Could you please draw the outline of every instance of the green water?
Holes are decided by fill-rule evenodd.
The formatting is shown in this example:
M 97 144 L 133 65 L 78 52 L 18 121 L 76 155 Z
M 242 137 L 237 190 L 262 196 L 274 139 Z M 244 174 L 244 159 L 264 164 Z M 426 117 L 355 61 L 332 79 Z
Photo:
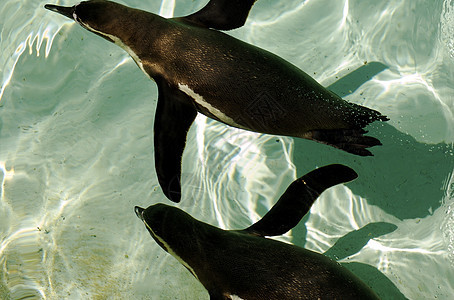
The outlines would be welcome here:
M 339 261 L 368 283 L 384 299 L 452 299 L 454 292 L 454 183 L 453 175 L 454 107 L 454 4 L 451 0 L 417 1 L 327 0 L 293 1 L 259 0 L 254 6 L 246 25 L 230 34 L 282 56 L 346 99 L 378 110 L 392 119 L 387 124 L 370 126 L 369 131 L 383 142 L 383 146 L 373 148 L 374 157 L 357 157 L 310 141 L 245 132 L 199 116 L 190 131 L 183 161 L 183 200 L 178 206 L 199 219 L 222 228 L 237 229 L 249 226 L 268 210 L 293 179 L 317 167 L 331 163 L 343 163 L 355 169 L 360 176 L 356 181 L 327 190 L 314 205 L 309 216 L 288 234 L 277 239 L 323 253 Z M 152 129 L 157 97 L 157 88 L 138 68 L 123 50 L 57 15 L 43 9 L 44 1 L 5 0 L 0 5 L 0 299 L 209 299 L 206 291 L 179 262 L 162 250 L 150 237 L 133 212 L 134 205 L 146 206 L 159 202 L 169 203 L 160 190 L 154 170 Z M 207 2 L 198 0 L 154 1 L 127 0 L 122 3 L 157 13 L 180 16 L 195 11 Z M 69 1 L 58 1 L 59 5 L 74 5 Z

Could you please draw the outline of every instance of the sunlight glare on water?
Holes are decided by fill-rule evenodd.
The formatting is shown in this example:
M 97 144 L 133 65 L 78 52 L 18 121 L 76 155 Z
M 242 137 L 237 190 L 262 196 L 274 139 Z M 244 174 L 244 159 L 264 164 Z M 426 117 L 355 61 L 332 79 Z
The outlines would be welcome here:
M 289 233 L 276 239 L 320 252 L 338 261 L 365 281 L 384 299 L 450 299 L 454 293 L 454 199 L 453 195 L 454 87 L 454 1 L 395 0 L 389 1 L 355 0 L 322 0 L 288 1 L 259 0 L 254 6 L 245 26 L 227 33 L 272 52 L 291 62 L 347 100 L 376 109 L 391 118 L 388 123 L 371 126 L 370 134 L 379 138 L 384 146 L 373 148 L 374 157 L 357 157 L 326 146 L 299 139 L 254 133 L 233 128 L 199 115 L 190 130 L 182 164 L 183 197 L 179 207 L 199 219 L 224 229 L 242 229 L 259 220 L 272 206 L 295 178 L 323 165 L 341 163 L 352 167 L 360 176 L 354 182 L 334 187 L 321 195 L 306 218 Z M 208 299 L 208 293 L 183 266 L 154 242 L 134 213 L 134 205 L 146 206 L 160 202 L 168 204 L 157 181 L 153 156 L 153 125 L 157 99 L 157 86 L 146 77 L 123 50 L 76 25 L 72 21 L 43 9 L 45 1 L 4 0 L 0 8 L 0 299 L 81 299 L 85 298 L 142 299 Z M 124 0 L 120 3 L 169 17 L 186 15 L 204 7 L 206 0 L 174 0 L 152 1 Z M 74 1 L 56 1 L 60 5 L 75 5 Z

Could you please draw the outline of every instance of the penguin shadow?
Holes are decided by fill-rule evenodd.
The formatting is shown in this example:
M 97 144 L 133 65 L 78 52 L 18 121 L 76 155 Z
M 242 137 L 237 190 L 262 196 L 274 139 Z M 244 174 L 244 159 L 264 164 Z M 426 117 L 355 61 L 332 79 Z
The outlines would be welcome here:
M 333 246 L 322 254 L 336 261 L 342 260 L 359 252 L 370 240 L 393 232 L 398 228 L 396 225 L 385 222 L 376 222 L 368 224 L 357 230 L 352 231 L 337 240 Z M 339 262 L 343 267 L 347 268 L 374 290 L 381 299 L 407 299 L 390 279 L 376 268 L 367 264 L 356 262 Z M 306 238 L 305 225 L 293 228 L 292 233 L 293 238 L 292 243 L 298 245 L 303 245 Z M 307 215 L 302 219 L 301 223 L 305 223 L 309 216 Z
M 374 156 L 370 157 L 360 157 L 317 143 L 301 139 L 295 139 L 294 154 L 294 163 L 299 175 L 318 166 L 330 163 L 342 163 L 351 167 L 359 174 L 359 178 L 348 185 L 353 193 L 367 199 L 368 203 L 379 207 L 387 213 L 401 220 L 426 217 L 439 207 L 444 194 L 442 187 L 443 183 L 454 167 L 453 146 L 445 143 L 433 144 L 421 143 L 411 136 L 401 132 L 389 124 L 377 122 L 367 127 L 370 135 L 379 139 L 384 145 L 372 148 Z M 343 97 L 353 92 L 372 77 L 388 67 L 378 62 L 371 62 L 354 71 L 327 87 L 330 90 Z
M 370 157 L 358 157 L 314 142 L 301 139 L 294 139 L 294 155 L 293 160 L 299 176 L 309 170 L 328 163 L 340 163 L 350 166 L 359 174 L 359 178 L 347 185 L 353 193 L 366 199 L 369 204 L 374 205 L 391 215 L 401 220 L 426 217 L 441 205 L 443 195 L 442 184 L 454 166 L 454 160 L 452 154 L 452 147 L 444 143 L 433 145 L 421 143 L 409 135 L 399 131 L 392 126 L 385 123 L 379 123 L 367 127 L 370 135 L 378 138 L 383 145 L 372 149 L 374 156 Z M 332 259 L 339 260 L 347 257 L 360 251 L 367 243 L 371 239 L 394 231 L 398 227 L 389 223 L 378 222 L 369 224 L 340 238 L 325 254 Z M 381 298 L 386 299 L 407 299 L 390 280 L 376 268 L 366 264 L 355 262 L 341 264 L 353 272 L 374 289 Z M 343 97 L 352 93 L 374 76 L 388 67 L 378 62 L 371 62 L 350 73 L 326 88 Z M 302 244 L 306 239 L 306 230 L 303 225 L 293 230 L 293 243 Z M 301 222 L 308 221 L 306 216 Z
M 333 246 L 322 254 L 336 261 L 339 261 L 357 253 L 372 239 L 391 233 L 398 228 L 396 225 L 385 222 L 376 222 L 368 224 L 357 230 L 352 231 L 337 240 Z M 381 299 L 407 299 L 390 279 L 376 268 L 367 264 L 356 262 L 339 262 L 343 267 L 347 268 L 374 290 Z M 303 245 L 306 238 L 305 226 L 299 226 L 292 229 L 292 233 L 293 239 L 292 243 L 298 245 Z M 301 223 L 305 223 L 309 216 L 307 215 L 302 219 Z
M 336 261 L 337 261 L 348 257 L 360 251 L 368 242 L 371 238 L 375 238 L 392 232 L 398 229 L 396 225 L 384 222 L 377 222 L 373 223 L 370 223 L 360 229 L 350 232 L 341 238 L 329 249 L 323 254 Z M 366 264 L 355 262 L 341 262 L 341 264 L 355 274 L 365 282 L 379 295 L 381 299 L 407 299 L 392 282 L 376 268 Z

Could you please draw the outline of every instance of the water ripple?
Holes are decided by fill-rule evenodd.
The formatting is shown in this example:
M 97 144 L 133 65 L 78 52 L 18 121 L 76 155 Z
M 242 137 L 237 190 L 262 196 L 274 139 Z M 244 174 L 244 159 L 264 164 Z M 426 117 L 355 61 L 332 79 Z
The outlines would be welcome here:
M 203 221 L 224 228 L 240 229 L 248 226 L 265 214 L 296 176 L 308 171 L 322 158 L 323 164 L 351 162 L 363 169 L 357 181 L 328 190 L 317 200 L 309 216 L 288 234 L 279 239 L 329 255 L 354 271 L 386 298 L 451 299 L 454 289 L 454 219 L 451 160 L 454 137 L 454 110 L 453 0 L 428 1 L 398 0 L 376 2 L 349 0 L 286 1 L 282 2 L 262 0 L 256 2 L 245 27 L 228 33 L 280 55 L 304 70 L 326 86 L 369 62 L 379 62 L 387 67 L 346 96 L 349 100 L 377 109 L 392 118 L 381 140 L 389 141 L 370 159 L 350 158 L 332 150 L 326 156 L 306 145 L 297 148 L 297 140 L 253 133 L 229 127 L 201 116 L 197 118 L 189 133 L 183 160 L 183 200 L 178 206 Z M 154 169 L 152 132 L 157 95 L 156 86 L 142 74 L 124 51 L 64 19 L 43 9 L 44 1 L 8 0 L 0 3 L 0 183 L 0 298 L 75 299 L 85 298 L 176 299 L 208 298 L 207 293 L 185 268 L 156 245 L 133 213 L 134 205 L 146 206 L 158 202 L 168 203 L 159 187 Z M 203 6 L 207 0 L 154 1 L 127 0 L 126 4 L 166 15 L 183 15 Z M 444 192 L 443 200 L 427 193 L 426 203 L 412 202 L 420 191 L 413 184 Z M 404 170 L 385 171 L 377 162 L 394 161 L 396 157 L 409 158 Z M 393 201 L 400 201 L 395 207 L 426 213 L 421 217 L 393 214 Z M 444 166 L 434 175 L 437 156 Z M 304 163 L 294 164 L 296 155 L 305 155 Z M 403 153 L 385 152 L 394 148 Z
M 441 230 L 443 233 L 444 240 L 447 246 L 448 252 L 449 257 L 453 266 L 454 266 L 454 172 L 447 178 L 444 188 L 446 192 L 444 200 L 443 199 L 444 205 L 445 216 L 441 225 Z

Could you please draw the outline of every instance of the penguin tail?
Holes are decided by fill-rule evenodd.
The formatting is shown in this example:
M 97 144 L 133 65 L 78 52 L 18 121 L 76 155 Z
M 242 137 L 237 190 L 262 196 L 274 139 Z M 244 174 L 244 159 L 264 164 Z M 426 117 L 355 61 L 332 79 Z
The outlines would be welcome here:
M 376 138 L 369 136 L 364 135 L 367 131 L 360 129 L 323 129 L 321 130 L 313 130 L 305 133 L 304 138 L 316 141 L 323 144 L 329 145 L 331 146 L 359 156 L 373 156 L 373 154 L 365 148 L 381 145 L 383 144 Z

